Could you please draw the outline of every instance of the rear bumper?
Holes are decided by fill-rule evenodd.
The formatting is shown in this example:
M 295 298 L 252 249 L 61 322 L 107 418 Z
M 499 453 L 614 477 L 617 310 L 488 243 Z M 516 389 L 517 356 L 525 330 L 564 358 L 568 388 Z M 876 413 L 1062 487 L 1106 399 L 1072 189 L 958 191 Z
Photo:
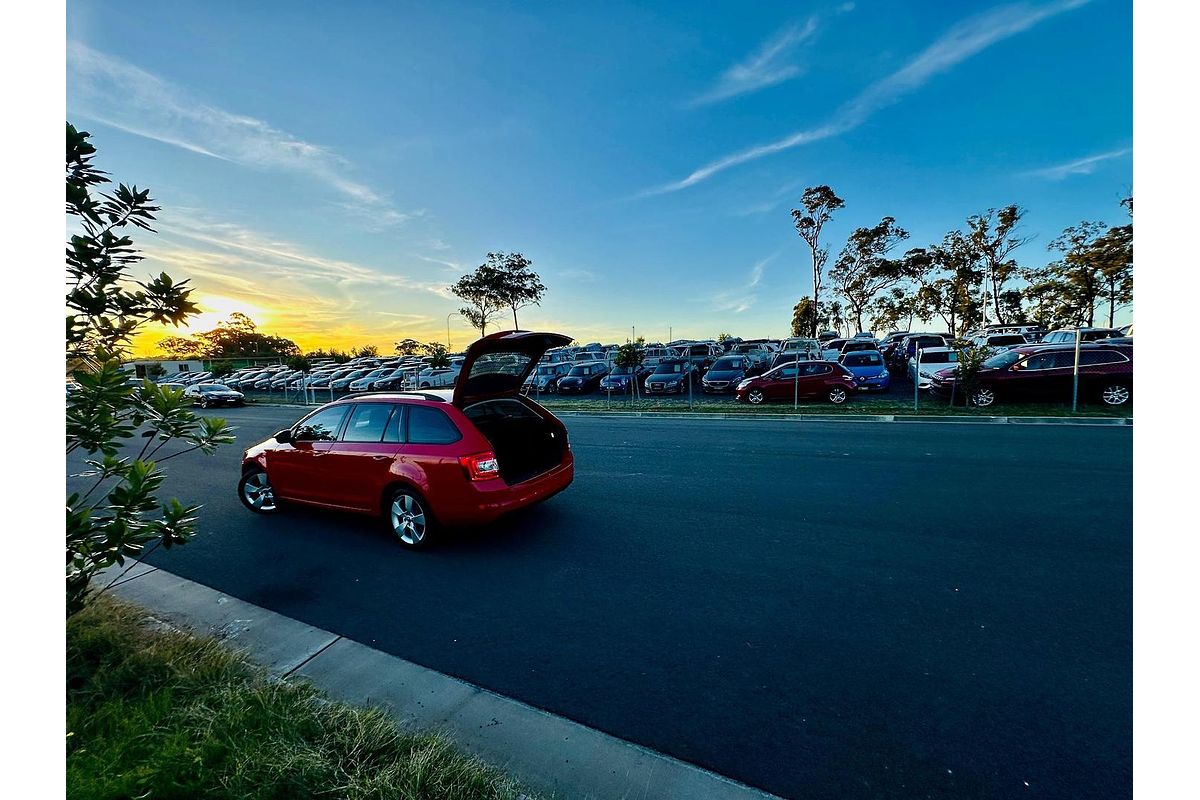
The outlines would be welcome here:
M 470 484 L 468 497 L 462 499 L 466 502 L 455 503 L 453 508 L 436 510 L 440 521 L 450 525 L 477 525 L 489 523 L 506 513 L 543 501 L 564 490 L 572 483 L 574 475 L 573 454 L 568 450 L 560 466 L 529 480 L 510 487 L 500 479 Z

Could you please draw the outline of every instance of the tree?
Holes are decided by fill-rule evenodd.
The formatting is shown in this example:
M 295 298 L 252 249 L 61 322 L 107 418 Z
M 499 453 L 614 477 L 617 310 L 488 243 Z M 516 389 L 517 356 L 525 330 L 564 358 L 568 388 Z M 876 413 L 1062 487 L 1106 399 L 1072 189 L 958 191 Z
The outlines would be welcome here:
M 869 309 L 872 314 L 871 329 L 877 331 L 898 330 L 904 320 L 904 330 L 910 330 L 918 305 L 918 296 L 904 286 L 895 286 L 871 303 Z
M 639 337 L 636 342 L 627 342 L 619 346 L 614 361 L 615 366 L 631 369 L 630 384 L 632 388 L 632 395 L 636 400 L 638 393 L 638 367 L 642 364 L 645 357 L 643 337 Z
M 412 338 L 407 338 L 400 341 L 395 344 L 395 352 L 400 355 L 411 356 L 421 352 L 423 345 Z
M 506 280 L 503 272 L 491 263 L 485 263 L 478 266 L 475 271 L 463 276 L 450 287 L 450 291 L 469 305 L 460 308 L 460 313 L 472 326 L 480 331 L 481 337 L 486 335 L 487 325 L 507 307 L 509 297 L 506 291 Z
M 1111 228 L 1095 242 L 1096 257 L 1099 267 L 1104 297 L 1108 303 L 1108 326 L 1113 328 L 1115 312 L 1117 308 L 1132 302 L 1133 294 L 1133 225 L 1131 224 Z M 1132 218 L 1132 197 L 1127 197 L 1121 202 Z
M 186 360 L 199 358 L 203 355 L 201 343 L 192 338 L 179 336 L 170 336 L 158 341 L 157 349 L 169 358 Z
M 351 349 L 351 358 L 375 358 L 379 356 L 378 347 L 374 345 L 366 345 Z
M 726 341 L 732 338 L 732 335 L 726 332 L 719 332 L 716 337 L 715 340 L 718 344 L 722 344 Z
M 791 324 L 791 336 L 796 337 L 804 336 L 815 337 L 819 322 L 816 304 L 810 297 L 804 297 L 794 306 Z
M 218 379 L 230 375 L 234 370 L 233 363 L 226 361 L 213 364 L 210 369 L 211 373 L 213 379 Z
M 519 329 L 517 314 L 518 309 L 531 305 L 540 305 L 540 301 L 546 290 L 538 275 L 530 269 L 532 262 L 520 253 L 505 254 L 501 252 L 487 254 L 487 263 L 495 268 L 500 276 L 499 303 L 512 311 L 514 329 Z
M 439 342 L 432 342 L 421 345 L 425 354 L 431 358 L 429 366 L 433 368 L 442 368 L 450 365 L 447 347 Z
M 806 188 L 801 199 L 802 209 L 791 209 L 795 229 L 810 249 L 813 280 L 812 302 L 814 311 L 811 329 L 793 334 L 798 336 L 804 334 L 815 337 L 817 332 L 816 310 L 820 308 L 820 291 L 822 287 L 824 269 L 828 256 L 828 248 L 820 245 L 820 237 L 824 224 L 830 220 L 834 212 L 844 207 L 845 203 L 828 185 Z
M 951 231 L 944 236 L 942 242 L 929 248 L 929 272 L 939 276 L 923 284 L 916 292 L 916 314 L 926 321 L 938 316 L 946 323 L 948 331 L 954 335 L 960 335 L 979 323 L 982 315 L 981 287 L 983 279 L 983 271 L 980 265 L 981 256 L 972 238 L 958 231 Z
M 1027 211 L 1015 204 L 999 209 L 989 209 L 986 214 L 973 216 L 967 219 L 970 242 L 979 255 L 983 266 L 996 321 L 1003 324 L 1010 322 L 1007 310 L 1002 302 L 1002 296 L 1006 282 L 1018 274 L 1017 262 L 1010 258 L 1013 251 L 1030 241 L 1030 237 L 1024 237 L 1016 235 L 1016 228 Z
M 846 301 L 850 315 L 859 331 L 863 330 L 863 315 L 871 300 L 880 292 L 895 286 L 914 275 L 914 271 L 924 259 L 916 257 L 892 260 L 884 257 L 896 244 L 908 238 L 908 232 L 896 225 L 893 217 L 887 216 L 872 228 L 860 227 L 852 233 L 830 272 L 830 278 L 839 293 Z
M 198 450 L 206 453 L 234 439 L 223 419 L 196 416 L 182 393 L 145 381 L 138 387 L 129 387 L 120 361 L 133 335 L 147 323 L 180 324 L 197 311 L 185 281 L 177 283 L 164 273 L 140 283 L 131 279 L 128 272 L 141 258 L 128 233 L 129 225 L 148 232 L 156 211 L 148 192 L 120 184 L 112 193 L 93 196 L 92 189 L 110 181 L 91 163 L 96 151 L 85 133 L 66 125 L 66 213 L 77 220 L 80 230 L 69 237 L 66 253 L 67 292 L 66 361 L 79 388 L 67 398 L 65 450 L 87 453 L 85 477 L 96 479 L 87 492 L 70 494 L 66 502 L 66 610 L 69 617 L 83 608 L 93 596 L 91 579 L 102 570 L 160 546 L 166 548 L 187 542 L 194 534 L 196 506 L 186 506 L 175 499 L 160 503 L 156 495 L 165 477 L 160 467 L 164 461 Z M 144 442 L 134 458 L 122 455 L 121 443 L 138 435 Z M 187 446 L 155 461 L 154 456 L 169 442 L 184 442 Z

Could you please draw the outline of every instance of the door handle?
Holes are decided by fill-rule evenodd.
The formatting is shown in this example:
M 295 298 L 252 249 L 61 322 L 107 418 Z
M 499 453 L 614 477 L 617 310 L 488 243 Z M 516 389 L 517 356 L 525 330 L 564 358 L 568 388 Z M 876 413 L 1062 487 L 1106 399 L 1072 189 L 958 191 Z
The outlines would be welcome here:
M 328 454 L 326 451 L 313 451 L 313 454 L 312 452 L 313 457 L 322 457 Z
M 374 455 L 370 457 L 377 461 L 386 461 L 391 460 L 391 456 L 383 455 Z

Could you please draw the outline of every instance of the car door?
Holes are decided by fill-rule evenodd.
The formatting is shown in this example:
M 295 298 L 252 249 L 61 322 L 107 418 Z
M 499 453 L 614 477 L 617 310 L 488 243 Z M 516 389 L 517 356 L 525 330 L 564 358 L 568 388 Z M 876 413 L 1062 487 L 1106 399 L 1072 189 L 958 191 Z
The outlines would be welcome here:
M 797 367 L 794 363 L 781 366 L 777 372 L 773 373 L 763 388 L 766 399 L 778 400 L 791 399 L 794 393 L 797 375 Z
M 291 429 L 292 440 L 269 450 L 266 455 L 266 466 L 273 488 L 281 498 L 313 502 L 328 503 L 331 494 L 326 483 L 327 477 L 322 463 L 340 432 L 350 408 L 349 404 L 337 404 L 320 409 L 302 420 Z
M 798 393 L 801 398 L 810 398 L 823 395 L 825 391 L 827 381 L 834 371 L 834 364 L 825 362 L 800 362 L 799 366 L 800 370 Z
M 405 405 L 397 403 L 365 402 L 354 405 L 338 440 L 331 444 L 321 463 L 322 473 L 327 483 L 326 490 L 331 504 L 362 510 L 375 510 L 381 501 L 384 489 L 391 480 L 391 466 L 399 451 Z

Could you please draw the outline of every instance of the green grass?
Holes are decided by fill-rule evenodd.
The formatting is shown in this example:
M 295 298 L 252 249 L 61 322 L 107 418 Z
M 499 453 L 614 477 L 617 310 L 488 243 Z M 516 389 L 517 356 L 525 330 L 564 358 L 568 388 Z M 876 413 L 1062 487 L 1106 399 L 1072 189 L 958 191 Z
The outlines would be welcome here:
M 308 684 L 278 681 L 220 644 L 149 624 L 144 611 L 105 599 L 69 620 L 67 627 L 67 783 L 69 798 L 240 798 L 248 800 L 307 798 L 444 798 L 448 800 L 522 797 L 520 786 L 501 773 L 457 751 L 445 738 L 400 730 L 385 713 L 331 702 Z

